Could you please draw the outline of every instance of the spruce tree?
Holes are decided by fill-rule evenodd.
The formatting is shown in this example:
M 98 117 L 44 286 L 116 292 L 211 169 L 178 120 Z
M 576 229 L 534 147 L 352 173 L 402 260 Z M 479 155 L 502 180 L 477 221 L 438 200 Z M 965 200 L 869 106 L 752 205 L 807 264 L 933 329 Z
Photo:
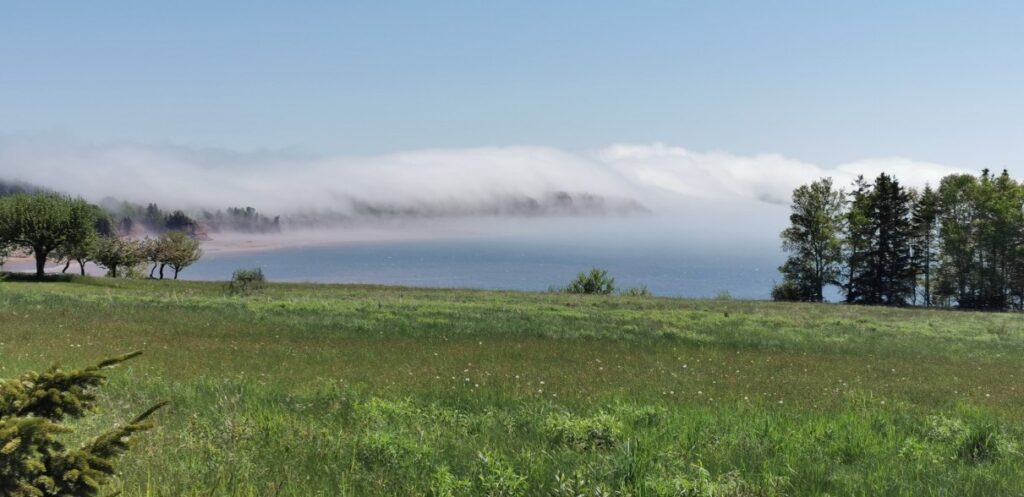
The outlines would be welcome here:
M 869 192 L 859 180 L 848 219 L 848 244 L 851 248 L 848 262 L 850 273 L 847 297 L 847 302 L 874 305 L 905 305 L 915 290 L 911 247 L 910 194 L 892 177 L 882 172 L 876 179 Z
M 913 237 L 912 245 L 915 274 L 921 278 L 921 294 L 924 306 L 929 307 L 933 305 L 932 298 L 933 293 L 932 282 L 933 269 L 937 261 L 937 235 L 938 195 L 930 186 L 926 185 L 914 204 L 911 217 Z
M 66 371 L 55 366 L 42 373 L 28 372 L 15 379 L 0 380 L 0 497 L 91 497 L 100 495 L 103 486 L 115 476 L 115 460 L 127 451 L 134 435 L 151 427 L 148 418 L 166 403 L 158 404 L 124 425 L 117 427 L 90 440 L 78 448 L 69 448 L 60 441 L 61 436 L 71 431 L 62 422 L 83 417 L 94 409 L 97 399 L 95 390 L 107 380 L 103 370 L 141 354 L 137 352 L 105 361 L 85 369 Z

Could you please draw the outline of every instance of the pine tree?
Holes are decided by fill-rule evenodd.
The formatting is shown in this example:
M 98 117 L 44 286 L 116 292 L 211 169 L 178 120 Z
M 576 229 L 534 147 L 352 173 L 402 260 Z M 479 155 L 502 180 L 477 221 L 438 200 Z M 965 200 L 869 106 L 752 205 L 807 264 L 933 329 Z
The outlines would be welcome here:
M 91 497 L 99 495 L 102 487 L 115 476 L 115 459 L 128 450 L 133 435 L 152 427 L 147 419 L 166 403 L 157 404 L 126 424 L 99 435 L 78 448 L 68 448 L 58 438 L 72 430 L 60 424 L 65 420 L 81 418 L 94 409 L 96 402 L 96 389 L 106 381 L 103 370 L 137 356 L 138 352 L 101 362 L 94 366 L 79 370 L 66 371 L 55 366 L 42 373 L 29 372 L 16 379 L 0 380 L 0 497 Z
M 933 268 L 937 261 L 937 232 L 938 198 L 936 193 L 930 186 L 926 185 L 913 207 L 911 218 L 913 237 L 912 245 L 915 274 L 921 277 L 921 294 L 925 307 L 933 306 L 932 298 L 933 294 L 932 281 Z
M 911 255 L 910 195 L 892 176 L 882 173 L 876 179 L 869 192 L 860 178 L 848 219 L 848 234 L 847 245 L 851 248 L 848 263 L 850 274 L 847 290 L 847 302 L 874 305 L 905 305 L 914 292 L 914 276 Z

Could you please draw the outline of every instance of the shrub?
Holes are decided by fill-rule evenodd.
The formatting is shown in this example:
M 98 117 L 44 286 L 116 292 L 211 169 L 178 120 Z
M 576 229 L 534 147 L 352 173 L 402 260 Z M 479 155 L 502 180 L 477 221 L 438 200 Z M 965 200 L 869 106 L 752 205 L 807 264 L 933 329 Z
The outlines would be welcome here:
M 614 292 L 614 278 L 609 277 L 607 271 L 595 267 L 591 269 L 589 273 L 581 272 L 565 289 L 566 293 L 585 294 L 594 294 L 607 295 Z
M 620 422 L 614 416 L 604 413 L 588 418 L 583 418 L 568 414 L 555 414 L 547 418 L 544 427 L 550 441 L 555 444 L 565 446 L 577 450 L 591 450 L 611 448 L 615 446 L 621 438 L 622 427 Z
M 64 420 L 81 418 L 94 409 L 96 402 L 95 389 L 104 383 L 107 377 L 101 371 L 138 355 L 133 353 L 80 370 L 65 371 L 55 366 L 42 373 L 29 372 L 16 379 L 0 380 L 0 496 L 31 497 L 48 495 L 70 497 L 98 496 L 102 487 L 114 477 L 116 459 L 128 450 L 132 436 L 151 427 L 147 419 L 165 403 L 158 404 L 123 426 L 115 428 L 88 441 L 78 449 L 67 448 L 57 437 L 72 430 L 61 424 Z
M 232 279 L 228 284 L 228 293 L 235 295 L 248 295 L 265 287 L 266 279 L 260 267 L 249 269 L 240 269 L 233 272 Z
M 772 288 L 771 297 L 773 301 L 787 301 L 794 302 L 807 300 L 803 291 L 797 284 L 790 281 L 784 281 L 783 283 L 777 284 Z
M 728 301 L 735 300 L 731 293 L 726 290 L 719 290 L 715 297 L 715 300 L 724 301 Z
M 629 288 L 619 291 L 620 295 L 628 297 L 650 297 L 653 295 L 647 287 L 646 285 L 640 285 L 642 286 Z

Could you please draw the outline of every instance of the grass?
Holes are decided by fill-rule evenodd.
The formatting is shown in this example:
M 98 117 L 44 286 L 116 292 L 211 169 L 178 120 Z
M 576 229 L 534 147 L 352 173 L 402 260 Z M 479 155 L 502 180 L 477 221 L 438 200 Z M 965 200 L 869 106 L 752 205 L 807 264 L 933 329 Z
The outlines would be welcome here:
M 758 302 L 417 289 L 372 286 L 271 284 L 249 296 L 228 296 L 224 284 L 74 278 L 44 283 L 0 282 L 0 377 L 55 363 L 77 366 L 138 348 L 146 354 L 112 373 L 100 415 L 82 422 L 75 436 L 83 437 L 165 398 L 174 402 L 124 464 L 120 486 L 126 496 L 543 495 L 755 496 L 760 495 L 1021 495 L 1024 487 L 1024 360 L 1024 324 L 1021 315 Z

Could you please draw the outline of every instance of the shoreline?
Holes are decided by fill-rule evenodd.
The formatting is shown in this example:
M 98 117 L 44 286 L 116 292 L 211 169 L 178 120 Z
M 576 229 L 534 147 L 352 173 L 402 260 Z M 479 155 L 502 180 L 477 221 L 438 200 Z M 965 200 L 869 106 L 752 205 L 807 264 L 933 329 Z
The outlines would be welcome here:
M 338 228 L 315 230 L 286 230 L 275 233 L 253 233 L 227 232 L 217 233 L 208 240 L 200 241 L 204 257 L 218 257 L 249 253 L 257 253 L 300 248 L 382 243 L 395 243 L 419 241 L 438 240 L 460 236 L 473 236 L 468 234 L 446 233 L 442 230 L 380 229 L 356 228 Z M 27 272 L 35 270 L 35 260 L 33 256 L 9 256 L 2 270 L 16 272 Z M 87 263 L 86 268 L 87 274 L 102 275 L 104 271 L 93 263 Z M 47 261 L 46 271 L 59 273 L 63 265 Z M 73 262 L 67 273 L 78 273 L 78 264 Z

